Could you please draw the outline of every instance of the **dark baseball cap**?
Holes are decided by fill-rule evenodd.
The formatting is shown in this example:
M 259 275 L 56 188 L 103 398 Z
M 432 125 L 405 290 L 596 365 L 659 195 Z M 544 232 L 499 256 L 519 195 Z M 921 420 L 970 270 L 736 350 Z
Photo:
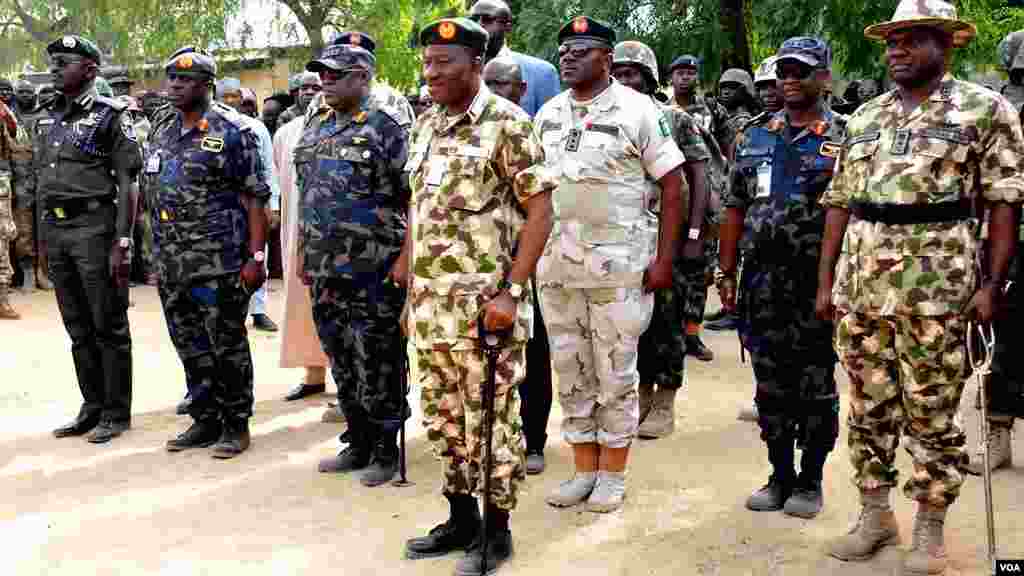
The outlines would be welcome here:
M 824 40 L 816 37 L 796 37 L 785 40 L 777 54 L 777 64 L 781 64 L 786 60 L 795 60 L 816 68 L 829 68 L 831 63 L 831 52 Z

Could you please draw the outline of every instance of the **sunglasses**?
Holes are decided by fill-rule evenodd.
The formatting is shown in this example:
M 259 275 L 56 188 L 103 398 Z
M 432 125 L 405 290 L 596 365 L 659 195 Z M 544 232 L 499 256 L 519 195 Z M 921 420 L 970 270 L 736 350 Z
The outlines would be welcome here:
M 349 68 L 337 71 L 328 69 L 319 71 L 319 75 L 322 81 L 332 81 L 330 82 L 338 81 L 355 72 L 364 72 L 365 68 L 355 67 Z
M 796 80 L 805 80 L 811 77 L 817 69 L 803 64 L 796 64 L 788 62 L 784 65 L 780 65 L 776 66 L 776 75 L 779 80 L 793 79 Z
M 595 42 L 580 41 L 578 40 L 570 43 L 564 43 L 559 46 L 558 53 L 559 59 L 569 55 L 574 59 L 579 59 L 585 56 L 592 50 L 600 48 L 608 49 L 605 45 Z

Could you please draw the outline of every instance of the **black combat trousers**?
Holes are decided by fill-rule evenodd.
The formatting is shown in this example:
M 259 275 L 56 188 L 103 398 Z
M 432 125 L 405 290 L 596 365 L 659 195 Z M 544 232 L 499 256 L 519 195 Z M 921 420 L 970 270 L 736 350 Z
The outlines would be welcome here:
M 110 274 L 108 255 L 115 244 L 116 224 L 116 206 L 104 203 L 93 210 L 60 219 L 51 212 L 45 213 L 44 220 L 49 277 L 54 287 L 63 322 L 72 344 L 72 353 L 80 389 L 84 400 L 81 415 L 98 415 L 101 420 L 123 423 L 130 423 L 132 392 L 132 344 L 127 315 L 128 289 L 119 290 Z
M 526 376 L 518 386 L 521 399 L 520 413 L 523 424 L 527 453 L 542 452 L 545 446 L 547 438 L 546 430 L 553 401 L 552 377 L 550 347 L 537 293 L 533 282 L 531 282 L 530 299 L 533 307 L 534 333 L 526 348 Z

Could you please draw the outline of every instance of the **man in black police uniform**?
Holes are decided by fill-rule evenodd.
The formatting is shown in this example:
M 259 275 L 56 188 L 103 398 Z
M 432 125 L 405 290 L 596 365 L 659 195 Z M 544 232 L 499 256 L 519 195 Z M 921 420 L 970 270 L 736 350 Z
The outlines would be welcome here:
M 132 359 L 127 312 L 128 277 L 137 194 L 134 182 L 141 165 L 141 156 L 130 118 L 123 114 L 126 104 L 97 95 L 93 84 L 102 57 L 94 43 L 77 36 L 64 36 L 47 46 L 57 95 L 35 125 L 34 161 L 50 277 L 54 282 L 59 309 L 72 343 L 72 354 L 84 403 L 75 421 L 54 431 L 56 437 L 81 435 L 93 430 L 87 440 L 100 444 L 120 435 L 130 424 Z
M 250 297 L 266 281 L 264 268 L 267 222 L 264 208 L 271 191 L 252 126 L 230 107 L 210 100 L 217 65 L 209 55 L 186 46 L 173 54 L 165 66 L 174 113 L 164 115 L 154 124 L 144 173 L 148 197 L 153 200 L 155 255 L 161 300 L 170 336 L 182 361 L 191 400 L 188 410 L 194 421 L 188 430 L 166 443 L 170 452 L 213 445 L 212 457 L 226 459 L 242 454 L 251 445 L 248 423 L 253 407 L 253 366 L 245 323 Z

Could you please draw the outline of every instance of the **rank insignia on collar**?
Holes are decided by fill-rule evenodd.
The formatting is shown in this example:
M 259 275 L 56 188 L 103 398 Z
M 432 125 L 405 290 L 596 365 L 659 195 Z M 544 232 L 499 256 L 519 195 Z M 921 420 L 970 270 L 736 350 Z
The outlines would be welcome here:
M 366 111 L 361 111 L 354 118 L 355 122 L 360 124 L 365 122 L 367 118 L 368 115 Z
M 224 147 L 224 140 L 220 138 L 208 137 L 204 137 L 201 141 L 200 146 L 201 150 L 216 153 L 218 153 L 222 151 Z
M 819 150 L 819 155 L 832 158 L 837 158 L 841 149 L 841 145 L 837 143 L 827 141 L 822 143 Z
M 356 145 L 363 145 L 367 144 L 367 139 L 363 137 L 360 137 L 356 136 L 352 138 L 352 143 Z

